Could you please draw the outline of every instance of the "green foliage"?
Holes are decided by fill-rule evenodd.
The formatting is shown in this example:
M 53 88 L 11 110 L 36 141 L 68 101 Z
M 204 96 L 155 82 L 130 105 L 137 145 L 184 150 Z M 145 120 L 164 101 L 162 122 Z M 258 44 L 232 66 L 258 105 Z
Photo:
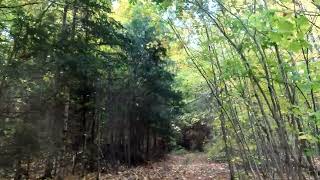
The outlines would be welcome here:
M 215 161 L 223 161 L 227 160 L 225 158 L 225 149 L 222 147 L 224 147 L 224 143 L 222 139 L 217 139 L 217 141 L 216 142 L 207 144 L 205 148 L 205 152 L 207 153 L 210 160 Z
M 182 147 L 177 147 L 171 151 L 172 154 L 177 155 L 184 155 L 188 153 L 189 152 Z
M 316 156 L 319 150 L 319 105 L 318 56 L 319 52 L 318 31 L 319 21 L 314 19 L 310 13 L 318 13 L 319 7 L 316 1 L 299 1 L 299 7 L 296 3 L 289 1 L 283 1 L 276 3 L 269 1 L 208 1 L 181 3 L 182 13 L 176 9 L 175 13 L 183 15 L 169 19 L 178 40 L 185 50 L 186 61 L 192 59 L 188 65 L 193 67 L 194 71 L 181 68 L 180 72 L 182 77 L 178 82 L 185 98 L 192 105 L 184 107 L 185 114 L 181 118 L 180 124 L 189 125 L 195 121 L 214 122 L 214 134 L 218 136 L 211 141 L 217 144 L 212 144 L 208 150 L 212 157 L 222 152 L 228 162 L 230 167 L 240 165 L 249 169 L 253 168 L 253 179 L 259 179 L 259 174 L 263 173 L 266 177 L 271 178 L 270 174 L 277 174 L 279 180 L 288 174 L 287 170 L 274 166 L 274 162 L 287 166 L 286 160 L 281 156 L 286 154 L 290 159 L 302 153 L 306 157 Z M 207 105 L 211 111 L 207 112 L 203 105 Z M 291 177 L 295 178 L 299 173 L 303 174 L 302 170 Z M 201 76 L 201 80 L 195 75 L 195 71 Z M 244 172 L 237 168 L 238 175 Z M 314 166 L 313 162 L 309 162 L 310 166 Z M 190 75 L 196 78 L 190 80 Z

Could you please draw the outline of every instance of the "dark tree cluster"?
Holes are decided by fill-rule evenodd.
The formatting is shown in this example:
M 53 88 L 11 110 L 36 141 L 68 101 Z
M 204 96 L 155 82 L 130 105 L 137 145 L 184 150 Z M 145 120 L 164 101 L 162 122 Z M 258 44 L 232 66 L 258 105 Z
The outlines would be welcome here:
M 0 1 L 0 8 L 0 115 L 0 177 L 20 179 L 30 178 L 34 168 L 39 174 L 39 169 L 43 169 L 39 178 L 43 179 L 58 176 L 63 178 L 66 174 L 80 172 L 84 175 L 91 170 L 100 172 L 108 168 L 121 164 L 133 165 L 162 155 L 169 148 L 168 143 L 170 139 L 172 119 L 178 112 L 180 104 L 180 95 L 172 89 L 173 76 L 167 69 L 166 49 L 157 37 L 155 28 L 150 25 L 147 17 L 138 16 L 128 24 L 124 26 L 117 22 L 109 16 L 111 5 L 111 1 L 97 0 L 60 0 L 54 1 L 45 0 L 32 3 L 22 3 L 25 1 Z

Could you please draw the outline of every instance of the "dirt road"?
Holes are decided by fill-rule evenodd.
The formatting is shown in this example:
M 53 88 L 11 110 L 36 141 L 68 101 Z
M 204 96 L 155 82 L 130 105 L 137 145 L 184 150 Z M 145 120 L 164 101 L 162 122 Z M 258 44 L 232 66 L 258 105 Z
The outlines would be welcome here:
M 172 180 L 211 180 L 209 179 L 218 180 L 225 180 L 229 179 L 228 169 L 226 164 L 220 163 L 216 163 L 208 161 L 205 155 L 200 153 L 190 153 L 182 155 L 169 155 L 161 161 L 151 163 L 133 168 L 127 169 L 123 169 L 111 174 L 102 174 L 100 179 L 125 180 L 155 180 L 159 179 Z M 93 174 L 91 177 L 86 179 L 94 179 Z

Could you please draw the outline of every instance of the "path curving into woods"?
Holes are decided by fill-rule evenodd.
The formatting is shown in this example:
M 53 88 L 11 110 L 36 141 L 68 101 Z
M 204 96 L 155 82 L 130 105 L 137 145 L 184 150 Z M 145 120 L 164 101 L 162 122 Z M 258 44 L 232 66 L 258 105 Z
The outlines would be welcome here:
M 219 180 L 224 180 L 229 179 L 229 174 L 227 164 L 223 163 L 219 163 L 208 161 L 205 154 L 199 153 L 190 153 L 182 155 L 166 155 L 168 156 L 159 162 L 155 162 L 129 169 L 123 169 L 116 172 L 112 174 L 102 174 L 100 179 L 121 180 L 151 180 L 156 179 L 175 180 L 212 180 L 210 179 Z M 86 178 L 92 180 L 97 177 L 93 174 L 89 174 Z

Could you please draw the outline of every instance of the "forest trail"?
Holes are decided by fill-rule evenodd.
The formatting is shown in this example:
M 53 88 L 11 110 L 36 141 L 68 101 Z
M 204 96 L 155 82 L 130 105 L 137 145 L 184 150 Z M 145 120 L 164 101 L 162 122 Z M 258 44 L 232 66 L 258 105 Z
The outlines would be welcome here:
M 210 179 L 218 180 L 222 180 L 229 179 L 229 174 L 227 164 L 223 163 L 219 163 L 208 161 L 206 155 L 203 153 L 188 153 L 183 155 L 168 155 L 162 160 L 158 162 L 154 162 L 144 165 L 133 168 L 127 169 L 121 169 L 117 172 L 112 174 L 102 174 L 100 179 L 125 180 L 142 180 L 163 179 L 170 180 L 174 179 L 181 180 L 212 180 Z M 92 174 L 88 176 L 87 180 L 95 179 L 95 175 Z

